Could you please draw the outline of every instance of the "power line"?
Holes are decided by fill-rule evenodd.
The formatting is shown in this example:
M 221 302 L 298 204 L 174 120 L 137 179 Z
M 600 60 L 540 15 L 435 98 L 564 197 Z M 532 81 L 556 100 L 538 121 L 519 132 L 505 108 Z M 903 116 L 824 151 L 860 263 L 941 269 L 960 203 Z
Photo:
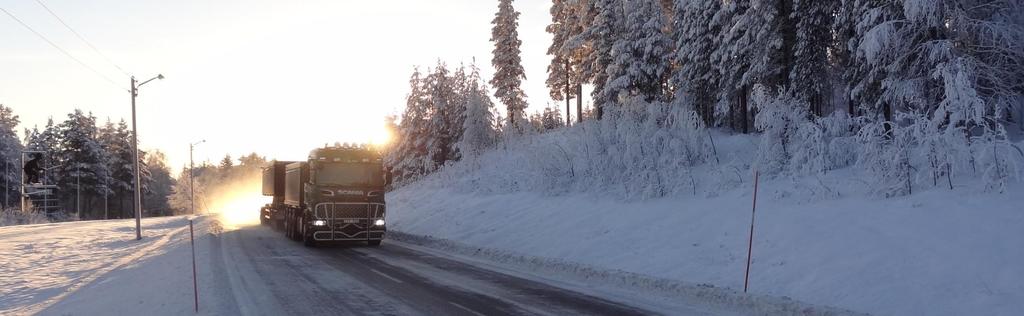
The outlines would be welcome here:
M 110 64 L 127 76 L 131 75 L 115 63 L 87 40 L 79 33 L 76 31 L 40 0 L 34 0 L 70 31 L 79 39 L 92 49 L 96 54 L 100 56 L 104 59 Z
M 120 89 L 121 87 L 108 77 L 104 75 L 75 57 L 65 50 L 35 30 L 12 14 L 8 11 L 0 7 L 0 11 L 2 11 L 14 20 L 56 49 L 68 57 L 89 70 L 112 85 Z

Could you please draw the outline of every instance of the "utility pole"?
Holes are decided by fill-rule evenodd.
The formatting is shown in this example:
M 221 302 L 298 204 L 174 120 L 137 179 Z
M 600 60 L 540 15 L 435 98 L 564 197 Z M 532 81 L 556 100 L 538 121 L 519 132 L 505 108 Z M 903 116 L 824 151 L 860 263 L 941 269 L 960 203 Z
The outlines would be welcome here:
M 141 240 L 141 195 L 140 172 L 138 148 L 136 117 L 136 104 L 137 90 L 135 76 L 131 76 L 131 87 L 130 91 L 131 97 L 132 127 L 132 140 L 133 154 L 134 176 L 134 198 L 136 226 L 136 240 Z
M 76 216 L 77 214 L 80 220 L 81 218 L 81 205 L 80 192 L 81 192 L 80 188 L 80 184 L 81 166 L 78 166 L 78 168 L 76 168 Z
M 189 169 L 190 191 L 191 214 L 195 215 L 194 190 L 194 165 L 193 156 L 194 146 L 205 142 L 205 140 L 203 140 L 194 143 L 190 143 L 190 162 Z
M 134 174 L 134 197 L 136 228 L 136 240 L 141 240 L 141 220 L 142 214 L 141 191 L 141 181 L 138 142 L 137 136 L 138 134 L 136 120 L 136 98 L 138 94 L 138 88 L 147 83 L 155 79 L 162 79 L 165 77 L 161 74 L 156 77 L 147 80 L 136 85 L 136 79 L 132 75 L 130 79 L 130 89 L 132 117 L 132 138 Z
M 9 164 L 11 164 L 7 161 L 4 161 L 5 167 L 4 180 L 5 178 L 4 195 L 4 201 L 3 208 L 5 209 L 8 207 L 9 203 Z

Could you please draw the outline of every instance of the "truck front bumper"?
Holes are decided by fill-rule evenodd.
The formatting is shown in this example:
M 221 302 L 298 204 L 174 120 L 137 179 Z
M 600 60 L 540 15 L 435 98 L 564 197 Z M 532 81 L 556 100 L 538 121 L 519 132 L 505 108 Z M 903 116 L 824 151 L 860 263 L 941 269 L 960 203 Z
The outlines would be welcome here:
M 378 203 L 319 203 L 314 210 L 314 222 L 323 225 L 311 225 L 313 239 L 317 241 L 364 241 L 383 240 L 386 233 L 386 225 L 376 225 L 384 219 L 385 209 L 384 204 Z

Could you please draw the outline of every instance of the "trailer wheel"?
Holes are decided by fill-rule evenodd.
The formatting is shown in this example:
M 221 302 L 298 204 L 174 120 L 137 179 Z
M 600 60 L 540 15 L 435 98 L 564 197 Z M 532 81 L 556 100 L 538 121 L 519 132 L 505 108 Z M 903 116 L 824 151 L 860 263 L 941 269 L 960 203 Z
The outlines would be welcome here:
M 286 215 L 282 221 L 283 227 L 283 232 L 286 238 L 291 238 L 290 221 L 290 217 Z

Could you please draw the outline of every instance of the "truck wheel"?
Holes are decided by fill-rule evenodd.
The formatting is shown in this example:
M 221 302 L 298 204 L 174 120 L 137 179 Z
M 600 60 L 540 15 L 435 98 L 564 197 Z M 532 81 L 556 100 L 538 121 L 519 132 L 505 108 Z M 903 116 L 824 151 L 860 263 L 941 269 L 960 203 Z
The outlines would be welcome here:
M 301 241 L 301 234 L 299 225 L 301 224 L 301 219 L 298 217 L 292 217 L 291 234 L 291 239 L 295 241 Z
M 375 247 L 380 245 L 382 241 L 383 240 L 371 240 L 366 242 L 369 244 L 367 245 Z
M 303 221 L 301 225 L 302 229 L 301 231 L 302 241 L 305 247 L 314 247 L 316 246 L 316 242 L 308 228 L 310 227 Z

